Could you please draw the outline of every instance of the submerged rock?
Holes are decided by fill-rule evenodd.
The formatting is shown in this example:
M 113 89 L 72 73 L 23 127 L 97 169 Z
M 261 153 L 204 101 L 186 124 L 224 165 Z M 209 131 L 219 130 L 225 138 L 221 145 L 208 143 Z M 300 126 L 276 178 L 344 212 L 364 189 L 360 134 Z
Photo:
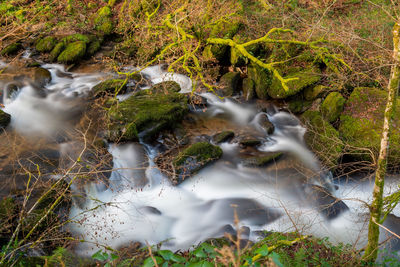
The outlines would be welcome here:
M 338 119 L 340 115 L 343 110 L 346 99 L 338 92 L 331 92 L 325 99 L 322 103 L 321 108 L 321 113 L 326 120 L 330 122 L 333 122 Z
M 245 159 L 242 162 L 243 165 L 249 167 L 264 167 L 274 162 L 282 156 L 282 153 L 279 152 L 275 153 L 270 152 L 263 156 L 259 157 L 253 157 Z
M 108 114 L 110 118 L 111 122 L 109 126 L 109 140 L 116 141 L 138 140 L 139 137 L 145 139 L 150 139 L 157 136 L 161 131 L 166 129 L 171 128 L 182 120 L 184 116 L 188 111 L 187 102 L 187 96 L 177 93 L 162 94 L 162 93 L 155 94 L 148 90 L 142 90 L 120 103 L 114 103 L 109 110 Z
M 208 164 L 221 158 L 223 152 L 221 148 L 206 142 L 200 142 L 194 144 L 187 148 L 179 154 L 173 163 L 176 173 L 178 183 L 181 182 L 204 167 Z
M 0 108 L 0 129 L 3 128 L 7 127 L 11 120 L 11 116 L 7 113 L 6 113 L 2 110 Z
M 343 139 L 352 149 L 347 151 L 352 159 L 366 161 L 372 164 L 375 162 L 370 153 L 372 152 L 376 158 L 379 152 L 383 121 L 387 97 L 387 92 L 376 88 L 361 87 L 354 90 L 345 104 L 344 110 L 340 118 L 339 131 Z M 388 155 L 388 167 L 397 169 L 400 168 L 400 131 L 398 130 L 400 125 L 400 110 L 396 108 L 392 121 L 393 130 L 391 134 L 390 147 Z M 397 106 L 400 106 L 400 100 L 397 98 Z
M 324 165 L 330 168 L 336 167 L 338 161 L 342 154 L 343 150 L 343 145 L 339 137 L 339 133 L 330 123 L 326 121 L 318 111 L 310 111 L 310 110 L 303 113 L 301 117 L 302 121 L 305 125 L 307 129 L 307 131 L 304 136 L 304 140 L 307 145 L 318 157 L 322 161 Z

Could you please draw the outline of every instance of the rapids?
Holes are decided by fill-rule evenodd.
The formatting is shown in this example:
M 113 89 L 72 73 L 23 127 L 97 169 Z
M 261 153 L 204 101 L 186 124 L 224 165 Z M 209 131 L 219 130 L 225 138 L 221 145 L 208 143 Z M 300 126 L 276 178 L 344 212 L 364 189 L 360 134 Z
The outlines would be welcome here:
M 85 187 L 86 199 L 72 206 L 69 217 L 72 222 L 67 227 L 78 237 L 86 241 L 78 245 L 76 252 L 82 255 L 92 255 L 100 246 L 121 247 L 133 242 L 152 245 L 161 243 L 163 248 L 175 250 L 188 249 L 207 238 L 224 236 L 224 232 L 235 233 L 235 229 L 241 227 L 242 238 L 254 241 L 261 237 L 263 230 L 284 232 L 295 231 L 320 237 L 328 237 L 332 243 L 345 242 L 360 248 L 366 244 L 368 210 L 363 203 L 370 201 L 372 189 L 372 179 L 358 179 L 351 182 L 343 180 L 333 180 L 330 173 L 323 168 L 315 156 L 306 146 L 303 139 L 305 131 L 297 118 L 286 112 L 273 109 L 267 112 L 259 112 L 251 105 L 239 104 L 232 99 L 221 99 L 210 93 L 200 95 L 207 100 L 208 108 L 204 116 L 223 118 L 240 127 L 247 127 L 262 137 L 262 144 L 257 148 L 261 152 L 283 151 L 284 157 L 264 168 L 246 167 L 240 160 L 240 147 L 238 143 L 219 143 L 224 153 L 222 158 L 176 187 L 156 168 L 154 161 L 159 152 L 157 147 L 144 143 L 108 144 L 108 149 L 113 157 L 113 169 L 107 186 L 94 182 Z M 5 93 L 3 97 L 4 110 L 12 116 L 10 128 L 21 134 L 29 136 L 43 136 L 59 144 L 60 148 L 71 145 L 62 138 L 73 126 L 83 111 L 86 104 L 84 97 L 106 74 L 100 73 L 79 74 L 65 71 L 63 65 L 47 64 L 42 66 L 51 72 L 52 80 L 44 89 L 27 84 L 11 95 Z M 158 65 L 143 70 L 142 74 L 155 84 L 165 80 L 172 80 L 180 83 L 183 93 L 191 91 L 192 81 L 183 75 L 167 73 Z M 275 132 L 269 136 L 259 122 L 265 116 L 275 125 Z M 386 224 L 398 233 L 396 225 L 400 211 L 398 206 Z M 386 188 L 387 194 L 397 189 L 395 178 L 389 178 Z M 323 199 L 317 190 L 326 190 L 330 200 Z M 381 241 L 387 238 L 387 232 L 383 231 Z M 391 241 L 391 245 L 397 249 L 397 241 Z M 194 110 L 194 115 L 199 117 L 202 112 Z M 239 220 L 239 225 L 235 225 L 235 213 Z M 0 61 L 0 66 L 6 65 Z

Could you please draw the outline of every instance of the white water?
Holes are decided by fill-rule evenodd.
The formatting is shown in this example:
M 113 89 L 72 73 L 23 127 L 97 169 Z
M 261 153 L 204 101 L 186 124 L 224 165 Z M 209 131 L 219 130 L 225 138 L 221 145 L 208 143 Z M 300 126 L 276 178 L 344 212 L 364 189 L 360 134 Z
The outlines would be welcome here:
M 211 116 L 223 115 L 237 125 L 250 127 L 265 135 L 263 143 L 259 148 L 260 152 L 281 151 L 298 158 L 304 166 L 317 175 L 307 176 L 298 171 L 284 159 L 264 168 L 248 168 L 237 162 L 241 148 L 236 144 L 220 143 L 225 156 L 178 186 L 172 186 L 169 181 L 155 166 L 153 161 L 158 152 L 155 148 L 145 144 L 133 143 L 121 145 L 110 144 L 109 151 L 113 156 L 114 171 L 111 175 L 108 188 L 92 184 L 86 188 L 87 197 L 84 207 L 76 205 L 71 208 L 70 219 L 76 222 L 68 226 L 79 237 L 88 242 L 78 245 L 77 254 L 90 255 L 98 250 L 98 244 L 117 248 L 135 241 L 152 244 L 163 242 L 163 247 L 173 249 L 186 249 L 210 237 L 223 236 L 224 231 L 233 226 L 234 203 L 240 220 L 240 225 L 250 227 L 250 234 L 244 237 L 255 241 L 258 230 L 286 231 L 299 231 L 303 234 L 312 234 L 319 237 L 329 237 L 332 242 L 343 242 L 353 244 L 359 248 L 366 244 L 367 209 L 358 199 L 369 201 L 371 187 L 368 183 L 342 184 L 334 194 L 343 200 L 350 209 L 331 219 L 326 218 L 305 184 L 313 183 L 326 186 L 333 192 L 332 187 L 315 156 L 304 146 L 303 137 L 305 131 L 296 118 L 282 111 L 274 114 L 258 113 L 251 107 L 240 105 L 229 99 L 222 100 L 211 94 L 203 94 L 208 101 Z M 73 127 L 68 122 L 77 116 L 83 103 L 80 96 L 86 94 L 99 81 L 101 74 L 84 75 L 66 72 L 62 65 L 44 65 L 52 74 L 52 82 L 44 88 L 44 94 L 40 94 L 30 85 L 21 88 L 15 98 L 6 98 L 4 110 L 12 115 L 11 127 L 22 134 L 53 137 Z M 158 65 L 142 71 L 154 83 L 169 79 L 179 82 L 183 92 L 191 91 L 191 81 L 187 77 L 165 73 Z M 268 137 L 258 121 L 263 116 L 267 116 L 275 126 L 275 133 Z M 395 183 L 389 183 L 387 190 L 393 190 Z M 397 208 L 394 213 L 400 216 Z

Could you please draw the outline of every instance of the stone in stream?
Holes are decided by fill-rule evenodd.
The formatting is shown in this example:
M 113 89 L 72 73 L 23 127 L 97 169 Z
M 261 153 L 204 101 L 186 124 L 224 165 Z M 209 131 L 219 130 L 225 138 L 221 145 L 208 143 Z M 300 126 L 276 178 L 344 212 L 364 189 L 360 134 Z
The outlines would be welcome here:
M 0 109 L 0 129 L 3 128 L 7 127 L 11 120 L 11 116 L 7 113 Z
M 255 157 L 245 158 L 247 159 L 242 160 L 242 164 L 247 167 L 263 167 L 267 166 L 272 163 L 279 159 L 282 155 L 282 153 L 278 152 L 269 152 L 267 153 L 262 153 L 266 155 L 264 155 Z
M 238 89 L 240 78 L 240 73 L 238 72 L 228 72 L 221 77 L 219 82 L 221 89 L 217 91 L 223 96 L 229 97 L 234 95 L 238 93 Z
M 213 136 L 213 140 L 216 144 L 230 141 L 234 136 L 234 132 L 232 131 L 223 131 Z
M 223 152 L 221 148 L 206 142 L 201 142 L 193 144 L 184 150 L 174 159 L 173 164 L 176 174 L 173 180 L 175 183 L 179 183 L 186 179 L 210 163 L 215 161 L 222 157 Z

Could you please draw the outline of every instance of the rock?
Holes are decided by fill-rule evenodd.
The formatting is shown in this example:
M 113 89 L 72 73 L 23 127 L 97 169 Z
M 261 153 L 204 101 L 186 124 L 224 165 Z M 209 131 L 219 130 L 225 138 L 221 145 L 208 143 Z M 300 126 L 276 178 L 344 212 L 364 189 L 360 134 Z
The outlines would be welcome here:
M 194 144 L 187 148 L 179 154 L 173 163 L 177 176 L 178 182 L 181 182 L 210 163 L 217 160 L 222 156 L 223 152 L 221 148 L 217 146 L 212 145 L 206 142 L 200 142 Z
M 344 142 L 354 149 L 348 151 L 352 159 L 359 161 L 366 161 L 371 163 L 371 168 L 375 168 L 374 164 L 374 160 L 366 149 L 370 150 L 377 158 L 379 152 L 381 136 L 383 125 L 384 114 L 387 97 L 387 92 L 376 88 L 360 87 L 354 90 L 345 104 L 344 110 L 340 118 L 339 131 Z M 395 109 L 395 113 L 392 120 L 393 131 L 391 133 L 390 147 L 388 155 L 388 169 L 396 169 L 400 168 L 400 131 L 398 130 L 400 125 L 400 109 Z M 400 101 L 398 98 L 396 105 L 400 107 Z
M 90 42 L 89 46 L 88 46 L 86 54 L 89 56 L 91 56 L 95 54 L 101 47 L 101 45 L 100 41 L 96 40 L 95 40 L 91 42 Z
M 38 86 L 41 87 L 42 87 L 50 82 L 52 78 L 51 75 L 51 73 L 46 69 L 39 67 L 34 69 L 33 78 L 34 83 Z
M 310 110 L 303 113 L 301 117 L 302 122 L 306 125 L 307 131 L 304 136 L 305 142 L 310 149 L 315 153 L 325 166 L 331 168 L 335 168 L 342 154 L 343 150 L 343 145 L 339 138 L 339 133 L 330 123 L 326 121 L 318 111 L 310 111 Z
M 288 109 L 293 113 L 301 113 L 305 111 L 311 107 L 312 103 L 312 101 L 305 101 L 302 99 L 292 99 L 294 100 L 290 100 L 288 104 Z
M 261 141 L 256 139 L 244 139 L 246 140 L 242 140 L 239 142 L 242 147 L 252 147 L 257 146 L 261 144 Z
M 255 90 L 255 84 L 253 80 L 249 78 L 245 78 L 244 80 L 243 78 L 243 86 L 242 84 L 243 90 L 243 95 L 246 101 L 248 101 L 254 99 L 256 95 Z
M 274 126 L 269 120 L 267 116 L 262 116 L 259 120 L 259 122 L 260 126 L 264 128 L 267 133 L 267 134 L 271 134 L 273 133 L 275 128 Z
M 157 136 L 161 131 L 173 127 L 182 120 L 188 111 L 187 96 L 177 93 L 162 94 L 164 93 L 155 94 L 148 90 L 142 90 L 122 102 L 113 104 L 110 108 L 108 112 L 111 122 L 109 127 L 110 133 L 108 137 L 110 141 L 118 141 L 137 140 L 139 137 L 147 140 Z
M 230 131 L 223 131 L 213 136 L 213 140 L 216 144 L 230 141 L 234 136 L 234 132 Z
M 113 28 L 112 13 L 111 8 L 108 6 L 103 6 L 97 13 L 97 15 L 94 21 L 95 27 L 96 30 L 101 33 L 105 35 L 109 35 L 113 32 Z
M 238 91 L 238 87 L 240 79 L 240 73 L 238 72 L 229 72 L 225 74 L 220 78 L 220 85 L 222 93 L 223 96 L 227 96 L 229 97 L 235 95 Z
M 86 47 L 86 43 L 82 41 L 79 41 L 68 44 L 65 50 L 58 56 L 57 60 L 61 63 L 75 63 L 85 55 Z
M 50 61 L 54 62 L 55 61 L 56 61 L 58 57 L 65 48 L 65 46 L 64 42 L 61 42 L 57 43 L 50 53 L 49 57 Z
M 320 73 L 321 73 L 319 69 L 315 68 L 307 68 L 309 69 L 302 70 L 297 72 L 291 73 L 285 76 L 284 79 L 297 78 L 294 80 L 292 80 L 286 83 L 288 88 L 288 92 L 284 89 L 281 82 L 275 77 L 272 78 L 272 82 L 270 87 L 268 90 L 268 95 L 274 99 L 283 99 L 298 93 L 307 87 L 315 84 L 320 81 L 321 77 Z
M 15 55 L 21 48 L 22 50 L 22 45 L 19 43 L 13 43 L 9 45 L 5 47 L 5 48 L 1 50 L 0 55 L 1 56 L 8 56 Z
M 7 127 L 11 120 L 11 116 L 7 113 L 6 113 L 2 110 L 0 108 L 0 129 L 3 128 Z
M 48 36 L 46 37 L 41 39 L 37 42 L 35 47 L 38 52 L 48 52 L 52 51 L 52 50 L 55 46 L 57 41 L 54 37 L 50 36 Z
M 340 115 L 343 110 L 346 99 L 338 92 L 331 92 L 325 99 L 322 103 L 321 108 L 321 113 L 326 120 L 330 122 L 333 122 L 338 119 Z
M 270 87 L 271 83 L 271 75 L 268 70 L 266 70 L 253 63 L 252 64 L 248 66 L 248 78 L 252 79 L 254 81 L 256 94 L 259 99 L 268 99 L 268 91 Z
M 127 87 L 124 79 L 109 79 L 98 84 L 92 88 L 91 93 L 95 97 L 107 95 L 107 94 L 114 95 L 118 90 L 118 94 L 122 94 L 126 92 Z
M 165 82 L 158 83 L 152 86 L 150 90 L 151 92 L 156 93 L 162 93 L 166 94 L 171 93 L 176 93 L 180 91 L 181 89 L 180 85 L 177 82 L 173 81 L 163 81 Z
M 65 43 L 64 44 L 68 45 L 68 44 L 80 41 L 85 43 L 88 44 L 90 43 L 90 37 L 86 35 L 77 33 L 78 34 L 73 34 L 65 37 L 61 40 Z
M 317 98 L 322 96 L 323 92 L 327 91 L 328 89 L 329 88 L 323 85 L 317 85 L 315 86 L 311 86 L 306 88 L 303 92 L 303 93 L 305 100 L 311 101 L 316 99 Z
M 265 154 L 267 154 L 267 155 L 260 157 L 251 157 L 243 160 L 242 163 L 244 166 L 251 167 L 264 167 L 274 162 L 283 154 L 279 152 L 277 153 L 270 152 Z

